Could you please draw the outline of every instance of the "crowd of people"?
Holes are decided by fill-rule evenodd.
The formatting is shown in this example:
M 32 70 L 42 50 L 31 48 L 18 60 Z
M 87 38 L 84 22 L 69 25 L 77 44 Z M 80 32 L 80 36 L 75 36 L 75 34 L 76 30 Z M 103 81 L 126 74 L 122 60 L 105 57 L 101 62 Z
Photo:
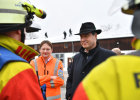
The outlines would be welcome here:
M 0 21 L 0 100 L 62 100 L 61 95 L 61 88 L 64 84 L 64 74 L 62 61 L 52 56 L 53 50 L 53 46 L 51 42 L 47 40 L 42 41 L 40 45 L 39 53 L 30 47 L 24 44 L 25 37 L 25 33 L 30 31 L 31 25 L 33 21 L 35 15 L 41 18 L 46 18 L 44 13 L 40 11 L 36 14 L 35 7 L 27 3 L 25 3 L 21 0 L 1 0 L 0 2 L 1 6 L 0 15 L 2 19 Z M 78 53 L 73 57 L 70 65 L 69 65 L 67 82 L 66 83 L 66 100 L 139 100 L 140 96 L 140 67 L 139 69 L 140 61 L 140 33 L 139 35 L 140 30 L 139 25 L 140 27 L 140 0 L 129 0 L 128 4 L 121 9 L 124 14 L 130 14 L 134 16 L 132 24 L 132 32 L 135 37 L 132 42 L 132 47 L 136 49 L 136 51 L 126 55 L 122 55 L 120 48 L 114 48 L 111 50 L 106 49 L 101 47 L 99 43 L 97 38 L 98 34 L 101 34 L 102 30 L 96 28 L 93 22 L 83 22 L 80 28 L 80 32 L 74 35 L 80 36 L 81 47 Z M 71 29 L 69 30 L 72 36 Z M 39 58 L 35 58 L 36 55 Z M 64 39 L 67 37 L 65 35 Z

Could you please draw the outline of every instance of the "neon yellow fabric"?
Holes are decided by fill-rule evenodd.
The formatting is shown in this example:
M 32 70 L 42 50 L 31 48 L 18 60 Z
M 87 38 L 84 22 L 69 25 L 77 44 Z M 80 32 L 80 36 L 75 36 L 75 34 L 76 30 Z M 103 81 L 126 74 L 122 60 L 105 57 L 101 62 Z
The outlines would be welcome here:
M 27 15 L 27 11 L 21 6 L 23 5 L 21 5 L 23 0 L 0 0 L 0 9 L 6 9 L 10 11 L 6 12 L 6 11 L 0 13 L 0 19 L 3 19 L 1 20 L 0 21 L 0 23 L 9 23 L 7 24 L 12 23 L 18 23 L 22 24 L 25 23 L 25 15 Z M 18 10 L 18 12 L 23 12 L 21 13 L 14 13 L 10 10 Z M 9 12 L 11 13 L 8 13 Z
M 28 68 L 28 69 L 31 68 L 34 70 L 30 65 L 30 64 L 22 62 L 15 62 L 20 64 L 14 64 L 14 61 L 13 63 L 8 64 L 4 66 L 0 73 L 0 81 L 3 81 L 1 82 L 0 83 L 1 88 L 0 86 L 0 93 L 5 84 L 9 81 L 9 79 L 13 77 L 20 72 Z M 26 50 L 25 54 L 22 55 L 21 57 L 22 57 L 26 54 L 27 56 L 26 57 L 27 59 L 29 55 L 30 57 L 30 54 L 35 53 L 36 55 L 39 53 L 30 47 L 23 44 L 23 43 L 16 40 L 12 38 L 2 35 L 0 35 L 0 46 L 2 46 L 14 53 L 16 52 L 16 51 L 19 46 L 22 47 L 22 48 L 17 55 L 20 55 L 23 50 Z M 18 68 L 21 64 L 23 66 L 23 64 L 26 66 L 22 67 Z M 7 74 L 11 74 L 9 75 L 7 77 Z M 31 52 L 29 53 L 27 54 L 27 52 Z M 11 66 L 12 64 L 14 65 L 12 66 Z M 8 72 L 13 72 L 11 73 Z M 31 57 L 30 59 L 32 59 Z M 5 41 L 6 40 L 8 41 Z M 8 67 L 9 66 L 11 67 Z M 18 70 L 15 70 L 16 69 Z
M 1 80 L 0 85 L 0 94 L 3 88 L 4 86 L 5 88 L 5 86 L 9 81 L 11 79 L 19 73 L 27 69 L 33 69 L 31 65 L 30 67 L 30 64 L 23 62 L 11 62 L 13 63 L 9 63 L 5 65 L 2 69 L 0 73 L 0 82 Z M 23 67 L 18 67 L 20 66 L 25 66 Z
M 140 39 L 135 39 L 132 43 L 132 47 L 136 49 L 136 50 L 140 50 Z
M 140 73 L 140 57 L 136 56 L 127 55 L 125 56 L 120 56 L 112 57 L 107 60 L 101 64 L 95 67 L 87 76 L 82 82 L 87 95 L 88 95 L 89 99 L 90 100 L 139 100 L 140 98 L 140 89 L 136 84 L 140 85 L 140 82 L 138 81 L 136 83 L 136 79 L 134 75 L 136 74 L 138 75 L 137 80 L 139 80 L 140 80 L 140 77 L 138 73 Z
M 19 99 L 23 100 L 43 100 L 42 94 L 39 86 L 38 81 L 36 74 L 34 70 L 30 64 L 26 62 L 14 61 L 10 62 L 8 62 L 4 65 L 0 71 L 0 100 L 6 100 L 4 99 L 11 100 L 15 100 Z M 18 41 L 6 36 L 0 35 L 0 46 L 1 46 L 7 49 L 21 57 L 28 61 L 33 58 L 34 58 L 34 56 L 38 54 L 35 50 L 30 47 L 29 47 Z M 1 56 L 2 61 L 3 59 L 3 57 L 5 56 Z M 0 54 L 0 55 L 4 55 L 2 54 Z M 8 54 L 7 55 L 8 57 Z
M 23 44 L 23 43 L 16 40 L 12 38 L 2 35 L 0 35 L 0 46 L 2 46 L 7 49 L 14 53 L 16 52 L 19 47 L 21 47 L 21 50 L 16 54 L 18 55 L 25 59 L 28 58 L 29 58 L 28 60 L 26 61 L 30 61 L 34 56 L 30 57 L 30 59 L 29 57 L 30 55 L 34 53 L 34 55 L 38 55 L 39 53 L 30 47 Z M 22 51 L 27 50 L 24 52 Z M 8 41 L 5 41 L 6 40 Z

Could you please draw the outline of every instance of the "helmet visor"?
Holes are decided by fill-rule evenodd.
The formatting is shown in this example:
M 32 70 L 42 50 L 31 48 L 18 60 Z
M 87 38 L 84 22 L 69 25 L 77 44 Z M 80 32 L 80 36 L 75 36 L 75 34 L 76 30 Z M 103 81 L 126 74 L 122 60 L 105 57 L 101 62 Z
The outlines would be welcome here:
M 112 3 L 110 8 L 108 12 L 109 15 L 112 15 L 121 9 L 124 5 L 124 4 L 128 4 L 129 0 L 114 0 Z

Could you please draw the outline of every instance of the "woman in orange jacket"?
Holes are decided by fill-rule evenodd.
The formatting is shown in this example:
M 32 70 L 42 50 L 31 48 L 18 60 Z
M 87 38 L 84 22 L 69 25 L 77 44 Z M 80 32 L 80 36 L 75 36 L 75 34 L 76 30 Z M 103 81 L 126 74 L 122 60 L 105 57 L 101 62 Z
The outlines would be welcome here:
M 61 88 L 60 88 L 64 83 L 64 78 L 63 67 L 62 62 L 55 58 L 51 55 L 53 50 L 53 47 L 51 42 L 49 41 L 42 41 L 40 45 L 40 50 L 39 50 L 41 55 L 42 56 L 40 56 L 36 59 L 32 60 L 30 63 L 36 70 L 39 77 L 40 84 L 41 86 L 46 85 L 46 99 L 49 100 L 61 100 Z

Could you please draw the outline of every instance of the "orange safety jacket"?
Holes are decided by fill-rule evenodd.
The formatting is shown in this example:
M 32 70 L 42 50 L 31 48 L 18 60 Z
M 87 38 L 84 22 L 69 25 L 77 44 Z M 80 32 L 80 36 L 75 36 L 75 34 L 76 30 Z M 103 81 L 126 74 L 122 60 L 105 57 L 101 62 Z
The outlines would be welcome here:
M 37 71 L 38 69 L 38 72 L 40 83 L 41 86 L 45 84 L 46 84 L 46 99 L 49 100 L 61 100 L 61 88 L 60 88 L 64 83 L 64 78 L 63 67 L 62 62 L 58 60 L 52 56 L 50 58 L 48 62 L 46 64 L 42 56 L 40 56 L 40 57 L 36 59 L 31 61 L 30 63 Z M 57 76 L 57 78 L 55 79 L 51 79 L 51 76 Z M 37 66 L 37 68 L 34 67 Z

